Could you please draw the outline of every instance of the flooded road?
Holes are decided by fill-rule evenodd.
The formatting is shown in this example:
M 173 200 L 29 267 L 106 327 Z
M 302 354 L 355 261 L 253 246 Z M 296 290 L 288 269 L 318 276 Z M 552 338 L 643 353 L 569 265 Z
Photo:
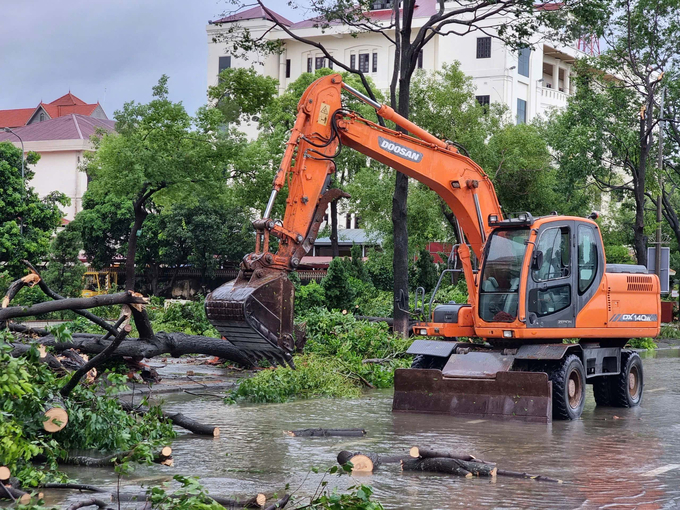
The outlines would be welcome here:
M 299 498 L 314 493 L 323 475 L 310 473 L 312 466 L 324 469 L 334 465 L 337 453 L 343 449 L 399 454 L 414 445 L 466 452 L 497 463 L 501 469 L 532 472 L 565 480 L 563 485 L 500 477 L 495 481 L 457 478 L 443 475 L 401 472 L 398 465 L 383 465 L 374 474 L 356 478 L 329 476 L 330 485 L 345 487 L 359 481 L 373 486 L 376 498 L 387 508 L 432 509 L 477 508 L 642 508 L 647 509 L 680 508 L 680 349 L 644 354 L 645 391 L 642 406 L 634 409 L 596 408 L 589 385 L 586 407 L 581 420 L 573 422 L 555 422 L 548 425 L 463 419 L 441 416 L 391 413 L 391 391 L 374 391 L 357 400 L 318 400 L 266 405 L 224 405 L 220 399 L 182 395 L 166 396 L 164 407 L 221 427 L 221 437 L 213 439 L 182 433 L 172 444 L 175 467 L 141 467 L 123 484 L 158 483 L 176 474 L 199 476 L 209 492 L 222 495 L 250 496 L 256 493 L 282 491 L 287 483 Z M 368 431 L 366 438 L 290 438 L 281 431 L 311 427 L 340 428 L 361 427 Z M 105 469 L 69 470 L 70 475 L 82 482 L 111 487 L 117 482 L 114 474 Z M 71 495 L 69 503 L 84 497 Z

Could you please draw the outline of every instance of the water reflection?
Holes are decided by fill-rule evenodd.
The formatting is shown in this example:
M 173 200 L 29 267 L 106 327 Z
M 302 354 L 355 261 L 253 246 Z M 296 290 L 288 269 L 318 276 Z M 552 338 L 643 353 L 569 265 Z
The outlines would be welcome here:
M 565 480 L 563 485 L 515 479 L 459 479 L 440 475 L 400 472 L 398 465 L 388 465 L 357 481 L 373 485 L 377 498 L 388 508 L 432 509 L 473 508 L 674 508 L 680 505 L 680 468 L 646 476 L 651 470 L 680 462 L 680 405 L 679 350 L 668 350 L 645 355 L 644 363 L 646 382 L 643 406 L 636 409 L 596 408 L 590 388 L 582 421 L 556 422 L 551 425 L 464 419 L 442 416 L 391 413 L 391 391 L 375 391 L 360 399 L 303 401 L 284 404 L 224 406 L 219 400 L 176 395 L 167 398 L 166 408 L 221 426 L 221 436 L 216 440 L 183 433 L 173 444 L 175 468 L 155 466 L 140 468 L 127 483 L 156 483 L 177 473 L 200 476 L 210 492 L 243 496 L 280 490 L 288 483 L 302 496 L 316 491 L 322 476 L 308 473 L 311 467 L 330 467 L 341 449 L 396 453 L 405 452 L 414 445 L 460 450 L 497 462 L 504 469 L 539 473 Z M 283 430 L 310 427 L 364 427 L 370 434 L 364 438 L 293 438 L 284 436 Z M 114 487 L 115 475 L 105 470 L 71 470 L 72 476 L 86 482 Z M 330 477 L 331 484 L 344 488 L 354 482 L 348 478 Z

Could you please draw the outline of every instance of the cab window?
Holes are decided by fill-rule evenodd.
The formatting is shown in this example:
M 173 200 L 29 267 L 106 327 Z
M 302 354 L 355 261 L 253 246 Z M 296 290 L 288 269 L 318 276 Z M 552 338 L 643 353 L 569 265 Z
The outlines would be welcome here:
M 578 284 L 579 294 L 583 294 L 589 289 L 593 282 L 597 273 L 598 265 L 597 243 L 594 228 L 584 225 L 579 225 L 578 230 Z
M 532 276 L 535 282 L 548 281 L 568 277 L 571 273 L 570 264 L 570 230 L 568 227 L 548 228 L 542 233 L 535 250 L 542 253 L 542 262 L 539 268 L 532 270 Z

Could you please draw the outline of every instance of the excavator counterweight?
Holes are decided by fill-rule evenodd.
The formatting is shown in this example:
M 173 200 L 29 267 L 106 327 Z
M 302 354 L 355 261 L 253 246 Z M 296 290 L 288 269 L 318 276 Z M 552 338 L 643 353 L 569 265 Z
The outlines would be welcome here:
M 292 363 L 294 290 L 287 273 L 297 268 L 314 243 L 329 202 L 348 195 L 337 189 L 328 189 L 336 155 L 344 145 L 427 185 L 445 201 L 457 219 L 460 241 L 453 252 L 468 286 L 468 303 L 447 303 L 429 310 L 429 317 L 414 326 L 413 334 L 423 338 L 437 337 L 445 341 L 415 340 L 407 353 L 416 355 L 411 369 L 396 370 L 393 411 L 433 413 L 546 422 L 554 418 L 577 419 L 583 410 L 586 384 L 593 384 L 598 405 L 639 406 L 643 392 L 642 365 L 638 354 L 623 349 L 630 338 L 658 336 L 660 326 L 660 287 L 658 277 L 640 266 L 607 264 L 600 229 L 594 219 L 554 215 L 536 218 L 526 212 L 504 219 L 493 184 L 485 172 L 453 143 L 441 140 L 342 82 L 342 76 L 333 74 L 312 82 L 299 101 L 297 115 L 263 218 L 252 223 L 256 231 L 255 251 L 243 258 L 238 278 L 213 291 L 206 300 L 206 314 L 222 335 L 254 360 L 264 358 L 276 364 Z M 396 124 L 401 130 L 389 129 L 342 107 L 342 90 L 375 108 L 377 115 Z M 271 219 L 275 198 L 285 185 L 289 189 L 283 221 Z M 270 235 L 279 239 L 276 252 L 269 251 Z M 479 271 L 473 270 L 472 255 L 479 261 Z M 577 338 L 579 343 L 562 341 Z

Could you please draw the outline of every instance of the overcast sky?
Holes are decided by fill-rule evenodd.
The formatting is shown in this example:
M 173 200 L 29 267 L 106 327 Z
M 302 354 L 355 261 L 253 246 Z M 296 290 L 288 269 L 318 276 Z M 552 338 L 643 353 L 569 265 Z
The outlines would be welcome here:
M 0 0 L 0 109 L 25 108 L 35 107 L 40 101 L 49 102 L 69 91 L 88 103 L 101 102 L 109 118 L 128 101 L 147 102 L 151 96 L 151 89 L 162 74 L 168 74 L 171 100 L 183 102 L 190 114 L 205 102 L 207 82 L 207 38 L 205 30 L 208 20 L 215 19 L 227 10 L 233 10 L 233 6 L 223 0 Z M 267 4 L 289 19 L 298 20 L 301 16 L 286 6 L 288 0 L 270 0 Z

